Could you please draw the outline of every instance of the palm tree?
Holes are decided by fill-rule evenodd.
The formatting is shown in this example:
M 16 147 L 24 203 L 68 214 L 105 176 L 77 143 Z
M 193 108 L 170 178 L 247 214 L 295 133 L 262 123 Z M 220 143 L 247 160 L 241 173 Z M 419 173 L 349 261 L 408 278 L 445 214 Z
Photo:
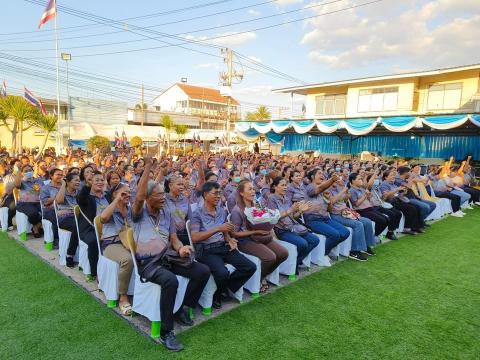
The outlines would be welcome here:
M 173 121 L 169 115 L 163 115 L 161 119 L 161 127 L 162 125 L 165 129 L 167 137 L 167 154 L 169 154 L 170 150 L 170 134 L 175 125 Z
M 41 129 L 45 132 L 44 139 L 43 143 L 40 150 L 37 156 L 41 156 L 48 140 L 50 133 L 56 131 L 57 117 L 52 115 L 44 115 L 40 113 L 38 117 L 33 121 L 32 122 L 35 126 Z
M 18 150 L 21 151 L 23 144 L 23 131 L 27 130 L 33 126 L 35 120 L 39 115 L 39 110 L 28 103 L 20 96 L 8 96 L 0 99 L 0 107 L 6 118 L 1 120 L 3 124 L 12 135 L 12 144 L 11 151 L 14 152 Z M 9 118 L 14 120 L 12 126 L 7 122 Z M 17 143 L 17 134 L 19 134 L 19 140 Z M 23 126 L 26 122 L 27 126 Z
M 263 105 L 259 106 L 258 106 L 255 112 L 247 112 L 246 117 L 247 120 L 252 121 L 256 121 L 267 120 L 271 119 L 271 114 L 267 107 Z
M 182 137 L 183 137 L 184 144 L 184 156 L 185 154 L 186 149 L 185 146 L 185 137 L 188 132 L 188 128 L 186 125 L 182 124 L 176 124 L 174 127 L 175 132 L 177 136 L 177 144 Z

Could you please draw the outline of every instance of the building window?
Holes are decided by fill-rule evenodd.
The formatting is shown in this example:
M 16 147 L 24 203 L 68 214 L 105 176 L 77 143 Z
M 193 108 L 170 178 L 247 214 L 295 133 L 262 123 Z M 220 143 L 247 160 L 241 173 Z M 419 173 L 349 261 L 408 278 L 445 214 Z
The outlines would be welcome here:
M 316 99 L 316 115 L 344 115 L 346 106 L 346 95 L 342 94 L 343 95 L 328 95 L 316 96 L 315 101 Z
M 384 88 L 364 89 L 359 91 L 358 112 L 367 112 L 386 111 L 390 111 L 397 110 L 398 96 L 398 87 L 388 87 Z
M 428 102 L 427 106 L 428 110 L 452 110 L 457 109 L 460 107 L 462 92 L 462 83 L 452 83 L 448 84 L 438 84 L 430 85 L 428 92 Z

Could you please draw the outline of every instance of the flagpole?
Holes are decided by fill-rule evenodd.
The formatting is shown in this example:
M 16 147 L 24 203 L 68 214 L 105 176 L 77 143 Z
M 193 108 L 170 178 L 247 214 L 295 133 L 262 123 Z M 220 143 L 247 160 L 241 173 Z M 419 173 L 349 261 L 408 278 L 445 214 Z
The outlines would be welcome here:
M 57 156 L 60 155 L 62 142 L 60 131 L 60 102 L 59 69 L 59 61 L 58 44 L 57 21 L 58 14 L 57 9 L 57 2 L 58 1 L 54 0 L 55 12 L 54 22 L 55 42 L 55 46 L 56 68 L 56 85 L 57 107 L 57 125 L 56 148 L 56 152 Z

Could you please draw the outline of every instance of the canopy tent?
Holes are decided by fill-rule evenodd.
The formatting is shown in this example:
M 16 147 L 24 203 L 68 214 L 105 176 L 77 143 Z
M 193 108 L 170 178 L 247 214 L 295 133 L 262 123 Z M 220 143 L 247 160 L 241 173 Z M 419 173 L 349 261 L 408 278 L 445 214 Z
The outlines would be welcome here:
M 457 158 L 464 157 L 466 153 L 480 159 L 480 114 L 452 114 L 450 115 L 424 116 L 401 116 L 372 118 L 316 120 L 312 119 L 300 120 L 275 120 L 264 122 L 238 122 L 236 126 L 237 134 L 248 141 L 255 141 L 261 136 L 265 137 L 271 144 L 282 144 L 282 153 L 296 151 L 318 151 L 324 153 L 351 154 L 363 151 L 374 151 L 386 156 L 445 158 L 452 155 Z
M 475 114 L 471 115 L 467 114 L 451 114 L 453 115 L 430 116 L 417 117 L 415 116 L 403 116 L 371 118 L 312 120 L 273 120 L 265 122 L 243 121 L 236 123 L 236 130 L 247 139 L 253 139 L 259 136 L 272 132 L 279 134 L 292 129 L 298 134 L 307 134 L 315 128 L 321 133 L 330 134 L 335 132 L 340 129 L 345 129 L 349 134 L 357 136 L 366 135 L 370 133 L 378 126 L 382 126 L 387 130 L 391 132 L 406 132 L 413 128 L 421 128 L 425 125 L 431 128 L 441 130 L 453 129 L 462 125 L 468 121 L 480 127 L 480 114 Z

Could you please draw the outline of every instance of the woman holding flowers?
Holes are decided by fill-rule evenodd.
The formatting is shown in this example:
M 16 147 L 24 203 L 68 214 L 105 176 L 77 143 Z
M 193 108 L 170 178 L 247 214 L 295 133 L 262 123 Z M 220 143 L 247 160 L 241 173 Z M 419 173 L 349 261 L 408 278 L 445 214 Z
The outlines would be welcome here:
M 239 182 L 236 206 L 233 209 L 231 215 L 231 221 L 235 228 L 231 235 L 238 240 L 238 247 L 240 251 L 258 257 L 261 261 L 261 271 L 262 283 L 261 292 L 265 292 L 268 288 L 265 277 L 274 271 L 288 256 L 288 251 L 276 241 L 273 240 L 272 232 L 273 226 L 268 221 L 262 225 L 263 230 L 255 230 L 250 222 L 249 222 L 245 213 L 245 209 L 255 208 L 254 200 L 255 198 L 255 190 L 251 181 L 247 180 Z M 252 214 L 259 217 L 267 215 L 267 210 L 254 209 Z

